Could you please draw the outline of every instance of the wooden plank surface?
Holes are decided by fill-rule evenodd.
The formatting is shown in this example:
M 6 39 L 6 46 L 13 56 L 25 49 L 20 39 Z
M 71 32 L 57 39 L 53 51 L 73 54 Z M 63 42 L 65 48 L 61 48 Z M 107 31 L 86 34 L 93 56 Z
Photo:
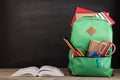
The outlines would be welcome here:
M 61 68 L 62 71 L 63 69 L 65 76 L 63 77 L 10 77 L 11 74 L 18 70 L 17 68 L 13 68 L 9 69 L 0 69 L 0 80 L 120 80 L 120 69 L 114 69 L 114 76 L 110 77 L 84 77 L 70 76 L 70 75 L 67 69 L 65 68 Z

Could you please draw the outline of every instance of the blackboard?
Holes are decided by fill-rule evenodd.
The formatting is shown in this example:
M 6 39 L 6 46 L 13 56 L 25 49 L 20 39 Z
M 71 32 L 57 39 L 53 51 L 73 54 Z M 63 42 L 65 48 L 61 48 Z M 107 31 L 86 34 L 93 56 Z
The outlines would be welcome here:
M 0 67 L 22 67 L 31 66 L 33 65 L 38 67 L 45 64 L 51 65 L 59 67 L 67 67 L 68 65 L 68 53 L 69 49 L 68 47 L 63 40 L 63 37 L 68 37 L 70 36 L 71 28 L 70 24 L 74 14 L 76 7 L 80 7 L 92 10 L 97 12 L 102 11 L 107 11 L 109 12 L 111 17 L 116 21 L 116 23 L 113 27 L 114 33 L 114 41 L 117 46 L 118 49 L 119 47 L 119 37 L 116 35 L 120 33 L 119 30 L 119 26 L 118 13 L 116 9 L 115 10 L 117 1 L 113 0 L 109 1 L 101 0 L 92 1 L 84 0 L 2 0 L 0 9 L 1 9 L 0 17 L 1 22 L 0 27 L 0 38 L 1 36 L 0 43 Z M 120 67 L 120 64 L 118 63 L 120 55 L 119 54 L 119 48 L 113 56 L 112 66 L 115 67 Z

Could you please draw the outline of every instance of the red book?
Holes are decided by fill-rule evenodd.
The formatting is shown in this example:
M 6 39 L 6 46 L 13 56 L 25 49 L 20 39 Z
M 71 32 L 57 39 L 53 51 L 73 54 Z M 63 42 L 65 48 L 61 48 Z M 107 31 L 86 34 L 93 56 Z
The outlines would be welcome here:
M 78 7 L 77 7 L 72 20 L 71 25 L 72 27 L 73 25 L 73 24 L 76 20 L 76 13 L 84 13 L 93 12 L 95 12 L 87 9 L 86 9 Z

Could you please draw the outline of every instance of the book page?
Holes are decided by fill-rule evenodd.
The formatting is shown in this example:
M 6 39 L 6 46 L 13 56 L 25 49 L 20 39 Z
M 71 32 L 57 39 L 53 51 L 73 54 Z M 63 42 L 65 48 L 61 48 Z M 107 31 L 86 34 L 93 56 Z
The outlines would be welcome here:
M 46 70 L 50 70 L 59 71 L 60 69 L 54 66 L 46 65 L 44 65 L 40 67 L 39 72 L 42 71 Z
M 39 70 L 40 69 L 34 66 L 30 67 L 22 68 L 17 71 L 10 76 L 36 76 L 37 72 L 38 73 Z
M 45 70 L 47 71 L 42 71 L 37 74 L 37 76 L 64 76 L 64 74 L 62 72 L 58 71 L 49 71 Z
M 58 68 L 54 66 L 46 65 L 42 65 L 44 66 L 41 66 L 40 70 L 38 72 L 37 76 L 64 76 L 64 73 Z

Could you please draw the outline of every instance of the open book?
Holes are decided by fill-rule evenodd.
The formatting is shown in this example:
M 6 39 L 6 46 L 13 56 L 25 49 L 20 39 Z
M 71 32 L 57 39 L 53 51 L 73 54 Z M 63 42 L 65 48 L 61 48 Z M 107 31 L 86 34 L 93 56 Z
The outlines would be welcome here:
M 10 76 L 64 76 L 64 74 L 59 68 L 52 66 L 46 65 L 44 65 L 39 68 L 35 66 L 28 67 L 19 69 L 19 70 L 15 72 Z

